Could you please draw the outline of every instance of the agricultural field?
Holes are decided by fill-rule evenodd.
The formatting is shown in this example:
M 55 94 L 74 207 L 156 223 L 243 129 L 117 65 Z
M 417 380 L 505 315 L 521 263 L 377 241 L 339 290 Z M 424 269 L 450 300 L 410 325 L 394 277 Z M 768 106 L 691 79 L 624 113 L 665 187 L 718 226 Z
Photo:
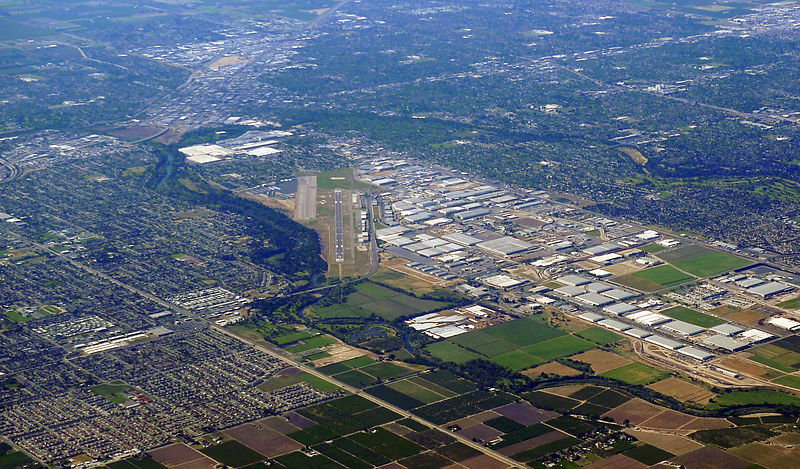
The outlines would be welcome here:
M 404 317 L 411 317 L 431 311 L 443 309 L 451 305 L 449 302 L 421 299 L 402 293 L 372 282 L 363 282 L 356 286 L 356 292 L 349 294 L 345 302 L 328 306 L 311 308 L 311 314 L 321 319 L 369 317 L 374 314 L 388 321 L 392 321 Z
M 660 265 L 616 278 L 615 281 L 619 283 L 644 292 L 651 292 L 685 283 L 694 278 L 684 273 L 669 265 Z
M 361 388 L 369 386 L 385 380 L 392 379 L 411 374 L 417 371 L 391 362 L 378 362 L 366 356 L 360 357 L 325 366 L 318 370 L 336 379 L 349 385 Z
M 607 345 L 615 343 L 623 339 L 623 336 L 602 327 L 593 326 L 575 334 L 582 338 L 596 343 L 600 345 Z
M 257 387 L 261 390 L 267 392 L 302 382 L 304 382 L 325 392 L 336 392 L 339 388 L 327 381 L 305 372 L 299 369 L 291 367 L 283 370 Z
M 366 392 L 375 396 L 398 407 L 408 410 L 458 395 L 459 393 L 425 379 L 426 374 L 405 379 L 367 389 Z
M 544 324 L 540 319 L 524 318 L 503 323 L 473 332 L 463 334 L 447 340 L 429 345 L 426 349 L 431 355 L 445 361 L 460 363 L 479 358 L 486 359 L 505 367 L 517 371 L 594 348 L 596 344 L 575 335 L 570 335 Z M 600 341 L 606 342 L 615 338 L 604 332 L 590 331 L 589 335 Z
M 795 396 L 777 391 L 767 390 L 755 390 L 751 391 L 734 391 L 720 394 L 711 402 L 721 405 L 761 404 L 796 405 L 800 405 L 800 398 Z
M 572 359 L 586 363 L 588 363 L 596 374 L 602 374 L 629 364 L 634 362 L 629 359 L 608 351 L 596 349 L 593 349 L 571 357 Z
M 217 461 L 231 467 L 242 467 L 257 462 L 266 458 L 259 453 L 242 444 L 235 440 L 230 440 L 222 443 L 204 448 L 200 451 L 204 454 Z
M 604 373 L 601 375 L 606 377 L 616 379 L 631 384 L 643 386 L 658 381 L 667 377 L 667 373 L 638 362 L 634 362 Z
M 661 259 L 672 264 L 680 269 L 690 273 L 699 277 L 706 277 L 716 275 L 741 268 L 752 264 L 752 262 L 744 258 L 731 254 L 711 249 L 696 245 L 692 245 L 661 253 L 658 255 Z
M 673 377 L 665 379 L 654 383 L 647 386 L 648 388 L 666 395 L 674 397 L 684 402 L 691 402 L 705 405 L 717 395 L 701 386 Z
M 595 344 L 592 343 L 573 335 L 565 335 L 556 338 L 497 355 L 491 358 L 491 361 L 516 371 L 564 357 L 572 355 L 594 348 Z
M 786 373 L 791 373 L 800 369 L 800 353 L 781 347 L 776 342 L 755 347 L 750 351 L 753 355 L 749 358 L 754 361 L 771 367 Z
M 660 312 L 660 313 L 672 318 L 700 326 L 706 328 L 713 327 L 726 322 L 724 320 L 687 308 L 680 306 L 676 306 Z
M 791 310 L 800 309 L 800 297 L 796 298 L 778 303 L 777 306 L 786 309 Z

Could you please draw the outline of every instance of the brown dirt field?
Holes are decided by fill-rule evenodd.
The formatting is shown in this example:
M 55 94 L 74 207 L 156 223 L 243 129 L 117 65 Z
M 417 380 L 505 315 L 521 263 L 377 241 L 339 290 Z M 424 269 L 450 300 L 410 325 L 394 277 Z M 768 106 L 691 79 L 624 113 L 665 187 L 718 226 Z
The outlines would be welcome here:
M 424 273 L 408 267 L 404 265 L 392 266 L 392 270 L 402 273 L 411 277 L 418 280 L 432 284 L 439 284 L 444 281 L 437 277 L 430 275 Z
M 710 429 L 729 428 L 735 426 L 725 419 L 721 418 L 701 418 L 699 417 L 680 428 L 683 430 L 697 430 Z
M 647 428 L 670 429 L 677 429 L 695 420 L 696 417 L 671 410 L 665 410 L 665 411 L 639 424 L 639 426 Z
M 584 362 L 589 363 L 596 374 L 601 374 L 631 363 L 632 363 L 632 360 L 613 353 L 597 349 L 593 349 L 571 357 L 572 359 Z
M 604 416 L 609 416 L 613 418 L 615 422 L 623 423 L 626 419 L 633 425 L 638 425 L 647 420 L 664 411 L 664 409 L 637 398 L 635 398 L 607 412 Z
M 682 464 L 687 469 L 742 469 L 750 464 L 749 462 L 715 447 L 707 446 L 691 452 L 690 452 L 670 460 L 678 464 Z
M 509 456 L 541 446 L 545 444 L 565 438 L 567 436 L 558 431 L 552 431 L 514 444 L 500 449 L 497 451 L 504 455 Z
M 394 433 L 401 436 L 405 436 L 415 432 L 415 431 L 397 423 L 391 423 L 383 427 Z
M 497 413 L 492 411 L 485 411 L 480 413 L 454 421 L 449 425 L 459 425 L 463 429 L 465 429 L 475 425 L 480 424 L 486 421 L 501 416 Z
M 206 458 L 206 456 L 184 444 L 176 443 L 164 447 L 149 451 L 150 456 L 159 463 L 169 467 L 184 464 L 202 458 Z
M 479 424 L 462 430 L 457 433 L 466 438 L 473 440 L 477 439 L 486 442 L 492 441 L 501 435 L 503 432 L 483 424 Z
M 218 463 L 212 459 L 205 457 L 199 459 L 182 464 L 177 466 L 172 466 L 176 469 L 210 469 L 218 467 Z
M 228 56 L 222 57 L 218 59 L 209 65 L 209 67 L 223 67 L 228 66 L 235 65 L 246 62 L 246 59 L 242 57 L 235 55 L 231 55 L 233 56 Z
M 316 422 L 301 415 L 294 412 L 289 412 L 284 414 L 284 416 L 288 421 L 289 423 L 302 429 L 308 428 L 312 426 L 316 425 Z
M 609 272 L 615 276 L 620 276 L 625 275 L 636 272 L 644 268 L 633 261 L 626 261 L 620 263 L 603 267 L 603 269 Z
M 756 324 L 769 316 L 765 314 L 751 309 L 747 309 L 742 311 L 737 312 L 727 315 L 726 318 L 727 319 L 747 324 Z
M 107 133 L 116 137 L 132 139 L 139 139 L 148 137 L 154 135 L 164 129 L 160 127 L 150 126 L 135 126 L 130 127 L 123 127 L 109 130 Z
M 494 409 L 494 411 L 523 425 L 528 426 L 536 424 L 558 417 L 559 414 L 551 411 L 538 409 L 530 405 L 528 402 L 523 401 L 505 405 Z
M 621 454 L 617 454 L 583 467 L 586 469 L 638 469 L 646 467 L 645 465 L 633 459 Z
M 299 427 L 297 427 L 288 422 L 284 417 L 274 416 L 259 420 L 253 423 L 276 431 L 284 435 L 299 430 Z
M 574 376 L 580 374 L 579 371 L 557 362 L 551 362 L 546 364 L 530 369 L 521 372 L 522 374 L 532 378 L 538 377 L 540 375 L 545 373 L 552 374 L 556 374 L 562 376 Z
M 330 356 L 322 358 L 313 362 L 315 367 L 320 367 L 334 363 L 336 363 L 365 355 L 363 351 L 344 344 L 333 344 L 326 349 L 326 352 L 330 354 Z
M 695 441 L 685 437 L 677 435 L 657 433 L 653 432 L 630 429 L 626 429 L 625 432 L 641 441 L 676 455 L 681 455 L 698 449 L 703 447 L 703 445 Z
M 240 193 L 239 195 L 243 198 L 254 200 L 268 207 L 281 211 L 290 216 L 295 212 L 295 202 L 293 199 L 289 200 L 283 200 L 256 194 L 252 194 Z
M 759 377 L 767 374 L 767 369 L 763 366 L 749 360 L 747 360 L 739 356 L 730 356 L 723 359 L 719 362 L 723 367 L 740 372 L 742 374 Z M 746 354 L 745 356 L 750 356 L 750 354 Z
M 788 433 L 781 435 L 770 440 L 771 441 L 776 444 L 787 445 L 800 445 L 800 433 Z
M 227 430 L 225 433 L 239 441 L 254 450 L 268 457 L 273 457 L 288 453 L 304 446 L 274 430 L 250 424 L 245 424 Z
M 461 462 L 460 464 L 470 469 L 506 469 L 508 465 L 489 456 L 484 454 L 479 456 L 474 457 Z
M 585 385 L 580 384 L 576 385 L 572 385 L 562 386 L 552 388 L 542 389 L 542 391 L 552 394 L 564 397 L 568 397 L 572 394 L 585 387 Z
M 795 468 L 800 467 L 800 452 L 796 447 L 788 448 L 782 445 L 769 445 L 761 443 L 753 443 L 729 450 L 732 454 L 769 468 Z
M 645 165 L 649 160 L 638 150 L 633 148 L 627 147 L 621 147 L 617 149 L 629 157 L 636 163 L 641 165 Z
M 707 404 L 711 398 L 717 395 L 702 387 L 674 377 L 670 377 L 647 386 L 648 388 L 666 395 L 674 397 L 685 402 L 693 402 L 703 404 Z

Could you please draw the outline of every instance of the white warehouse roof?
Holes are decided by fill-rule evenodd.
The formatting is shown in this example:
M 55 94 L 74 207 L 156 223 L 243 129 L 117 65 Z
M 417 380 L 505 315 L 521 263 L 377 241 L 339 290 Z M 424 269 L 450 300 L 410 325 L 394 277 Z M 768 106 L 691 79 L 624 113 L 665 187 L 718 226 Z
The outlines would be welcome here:
M 661 336 L 656 335 L 652 335 L 644 339 L 646 341 L 665 348 L 672 350 L 676 350 L 684 346 L 684 344 L 668 338 Z

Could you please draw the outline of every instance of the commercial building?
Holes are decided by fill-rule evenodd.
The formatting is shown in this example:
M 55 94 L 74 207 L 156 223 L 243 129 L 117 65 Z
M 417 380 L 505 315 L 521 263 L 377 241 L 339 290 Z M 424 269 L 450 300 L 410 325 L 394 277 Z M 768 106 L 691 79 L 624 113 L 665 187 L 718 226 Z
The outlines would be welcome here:
M 591 283 L 591 280 L 586 278 L 579 275 L 569 274 L 571 275 L 566 275 L 558 278 L 557 281 L 563 284 L 573 286 L 578 286 L 585 285 Z

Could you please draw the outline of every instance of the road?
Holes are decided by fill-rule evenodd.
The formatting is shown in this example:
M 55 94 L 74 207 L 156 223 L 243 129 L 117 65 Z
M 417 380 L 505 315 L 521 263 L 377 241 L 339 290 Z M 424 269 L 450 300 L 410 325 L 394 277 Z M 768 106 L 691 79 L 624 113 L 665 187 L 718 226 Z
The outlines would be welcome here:
M 292 363 L 296 368 L 342 388 L 351 393 L 355 394 L 405 417 L 432 428 L 436 428 L 450 435 L 460 442 L 489 456 L 505 463 L 512 467 L 519 467 L 519 462 L 486 447 L 478 443 L 422 418 L 371 395 L 322 373 L 315 369 L 298 362 L 294 358 L 249 340 L 243 337 L 236 335 L 221 327 L 212 324 L 211 328 L 247 344 L 257 348 L 274 357 Z

